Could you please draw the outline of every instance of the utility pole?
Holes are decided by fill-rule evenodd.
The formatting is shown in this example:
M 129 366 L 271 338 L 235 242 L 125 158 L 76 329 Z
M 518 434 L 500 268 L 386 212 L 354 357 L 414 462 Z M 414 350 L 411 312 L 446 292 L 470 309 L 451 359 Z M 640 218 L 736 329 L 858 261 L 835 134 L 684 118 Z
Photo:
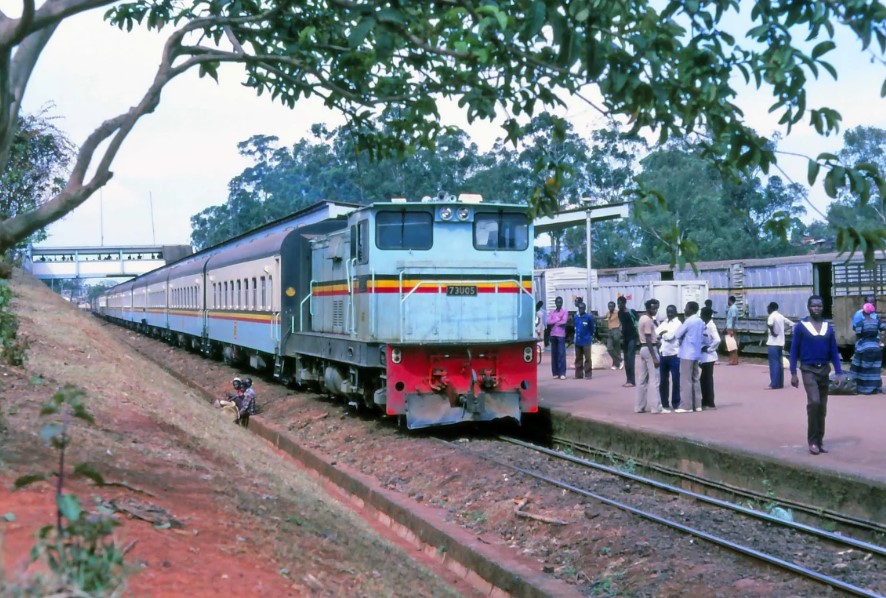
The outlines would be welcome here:
M 156 246 L 155 233 L 154 215 L 153 204 L 152 193 L 149 191 L 149 201 L 151 221 L 152 233 L 152 244 Z

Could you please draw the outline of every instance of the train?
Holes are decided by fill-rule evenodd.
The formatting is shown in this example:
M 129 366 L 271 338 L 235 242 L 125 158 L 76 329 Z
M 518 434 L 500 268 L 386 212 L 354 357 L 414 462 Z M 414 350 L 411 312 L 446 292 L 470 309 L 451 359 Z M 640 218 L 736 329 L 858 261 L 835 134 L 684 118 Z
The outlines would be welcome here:
M 108 289 L 93 302 L 93 310 L 103 319 L 231 363 L 271 372 L 279 381 L 320 389 L 357 407 L 375 409 L 412 429 L 509 418 L 519 422 L 524 414 L 538 412 L 538 402 L 533 293 L 533 226 L 527 205 L 484 202 L 476 196 L 448 197 L 442 200 L 414 202 L 399 200 L 361 205 L 325 201 Z
M 794 322 L 808 315 L 806 306 L 809 295 L 822 295 L 824 306 L 824 317 L 833 322 L 841 354 L 847 359 L 852 354 L 856 337 L 851 325 L 852 315 L 862 306 L 864 295 L 882 295 L 886 289 L 886 254 L 878 252 L 873 269 L 866 268 L 862 256 L 829 252 L 785 257 L 696 262 L 696 272 L 689 266 L 681 270 L 669 265 L 598 269 L 594 279 L 601 288 L 662 281 L 697 281 L 706 283 L 715 314 L 714 318 L 720 328 L 724 328 L 728 296 L 735 296 L 739 311 L 738 331 L 743 351 L 750 353 L 766 351 L 768 304 L 774 301 L 779 305 L 779 312 Z M 592 309 L 602 315 L 607 306 L 592 304 Z M 642 303 L 629 302 L 629 307 L 643 311 Z

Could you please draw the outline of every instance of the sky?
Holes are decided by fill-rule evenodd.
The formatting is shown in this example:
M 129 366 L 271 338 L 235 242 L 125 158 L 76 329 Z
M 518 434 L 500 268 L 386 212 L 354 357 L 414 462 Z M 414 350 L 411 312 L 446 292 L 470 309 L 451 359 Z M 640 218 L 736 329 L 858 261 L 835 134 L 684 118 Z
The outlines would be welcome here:
M 220 83 L 198 77 L 195 69 L 166 86 L 158 110 L 142 118 L 122 146 L 112 167 L 114 176 L 110 183 L 61 221 L 49 226 L 49 238 L 40 246 L 190 243 L 190 217 L 208 207 L 226 202 L 228 182 L 251 163 L 237 153 L 236 144 L 256 134 L 276 135 L 287 146 L 308 135 L 312 123 L 343 124 L 343 119 L 312 98 L 290 110 L 241 86 L 238 68 L 230 64 L 220 70 Z M 116 115 L 138 102 L 156 70 L 165 36 L 141 30 L 121 32 L 101 21 L 102 9 L 66 20 L 48 44 L 33 74 L 23 104 L 24 112 L 36 112 L 47 106 L 58 127 L 78 146 L 103 120 Z M 836 83 L 827 75 L 810 85 L 808 106 L 829 105 L 843 115 L 843 131 L 859 124 L 886 128 L 886 111 L 879 92 L 886 69 L 872 63 L 857 49 L 857 43 L 847 37 L 836 42 L 852 49 L 829 55 L 841 78 Z M 841 137 L 822 138 L 803 124 L 778 144 L 781 151 L 813 155 L 826 151 L 835 153 L 843 146 Z M 778 130 L 777 115 L 768 114 L 770 97 L 750 89 L 738 98 L 749 124 L 765 135 Z M 441 110 L 446 123 L 461 126 L 484 151 L 503 133 L 495 123 L 469 124 L 453 104 Z M 581 101 L 569 99 L 563 112 L 580 134 L 604 126 L 599 114 Z M 792 180 L 806 185 L 806 159 L 785 156 L 778 160 Z M 811 202 L 824 213 L 828 200 L 819 183 L 810 193 Z M 8 0 L 0 0 L 0 8 L 7 14 L 17 13 Z M 808 208 L 810 217 L 821 218 Z

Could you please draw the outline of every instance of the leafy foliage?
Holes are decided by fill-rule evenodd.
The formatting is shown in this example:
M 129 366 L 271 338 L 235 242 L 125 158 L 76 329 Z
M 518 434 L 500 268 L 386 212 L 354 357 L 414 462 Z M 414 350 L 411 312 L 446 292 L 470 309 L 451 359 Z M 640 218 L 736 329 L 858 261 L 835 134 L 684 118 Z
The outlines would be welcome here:
M 74 149 L 70 141 L 55 125 L 44 111 L 38 114 L 22 116 L 18 122 L 18 128 L 12 144 L 10 157 L 4 169 L 0 170 L 0 221 L 34 210 L 60 191 L 68 174 L 67 167 L 73 155 Z M 20 244 L 35 243 L 45 240 L 47 234 L 42 229 Z
M 767 174 L 777 158 L 770 141 L 747 127 L 736 101 L 738 85 L 750 85 L 778 116 L 786 132 L 805 118 L 822 135 L 837 133 L 842 117 L 830 107 L 812 105 L 805 90 L 811 78 L 837 75 L 828 58 L 839 30 L 846 30 L 863 51 L 880 60 L 886 52 L 886 6 L 865 0 L 793 2 L 718 0 L 613 1 L 609 0 L 518 0 L 508 3 L 467 0 L 412 2 L 324 0 L 273 1 L 163 0 L 57 0 L 36 8 L 27 2 L 20 21 L 0 15 L 0 48 L 4 57 L 0 95 L 0 170 L 6 165 L 20 101 L 37 58 L 60 21 L 99 6 L 111 6 L 105 17 L 127 31 L 136 26 L 172 30 L 152 84 L 131 110 L 104 121 L 81 146 L 74 169 L 63 190 L 52 199 L 52 209 L 34 211 L 0 223 L 0 249 L 7 248 L 76 207 L 110 179 L 113 158 L 138 120 L 158 107 L 163 86 L 190 69 L 217 80 L 221 63 L 238 63 L 245 69 L 243 84 L 290 107 L 314 94 L 347 118 L 355 147 L 373 158 L 405 155 L 420 148 L 431 149 L 449 131 L 440 121 L 438 102 L 452 100 L 465 110 L 469 121 L 502 119 L 507 141 L 514 142 L 525 133 L 525 121 L 561 104 L 561 96 L 581 94 L 586 85 L 595 84 L 603 99 L 594 109 L 629 124 L 635 132 L 653 131 L 661 141 L 698 134 L 703 153 L 729 179 L 759 171 Z M 826 153 L 810 160 L 810 182 L 824 172 L 824 186 L 832 196 L 847 188 L 863 201 L 883 204 L 886 198 L 882 174 L 861 165 L 847 167 Z M 556 210 L 571 170 L 567 161 L 540 159 L 530 200 L 539 213 Z M 848 232 L 840 237 L 845 247 L 873 251 L 878 238 Z M 653 210 L 662 203 L 658 193 L 640 188 L 636 199 Z M 740 24 L 749 23 L 747 31 L 734 31 Z
M 41 416 L 61 416 L 61 422 L 54 421 L 41 427 L 40 438 L 59 453 L 58 470 L 54 472 L 30 474 L 18 478 L 14 484 L 17 489 L 56 476 L 56 524 L 43 526 L 37 533 L 37 542 L 31 551 L 31 562 L 43 561 L 53 575 L 51 580 L 36 580 L 36 585 L 47 591 L 75 589 L 78 594 L 105 595 L 115 593 L 120 589 L 124 574 L 124 554 L 110 537 L 118 524 L 112 517 L 101 514 L 93 515 L 86 513 L 76 495 L 64 493 L 64 483 L 66 478 L 65 455 L 71 441 L 69 430 L 71 418 L 76 418 L 91 424 L 95 421 L 82 402 L 83 390 L 66 386 L 58 391 L 41 409 Z M 102 476 L 88 463 L 80 463 L 73 467 L 71 474 L 88 478 L 101 487 L 104 483 Z
M 670 262 L 681 267 L 697 260 L 733 259 L 739 257 L 765 257 L 796 254 L 807 250 L 799 246 L 800 239 L 806 232 L 806 227 L 799 219 L 805 211 L 801 204 L 806 191 L 798 185 L 784 183 L 780 177 L 743 176 L 736 181 L 725 177 L 700 155 L 702 151 L 696 144 L 674 141 L 644 157 L 635 178 L 641 189 L 656 189 L 655 201 L 636 204 L 629 219 L 598 224 L 594 228 L 594 267 L 611 267 L 658 264 Z M 584 230 L 580 227 L 566 233 L 566 245 L 572 254 L 566 265 L 585 265 Z
M 828 193 L 833 192 L 837 198 L 828 208 L 828 218 L 832 229 L 838 238 L 840 248 L 847 251 L 860 250 L 870 257 L 872 250 L 884 248 L 883 241 L 886 237 L 886 205 L 881 201 L 874 201 L 864 195 L 864 185 L 852 185 L 838 189 L 834 188 Z M 842 166 L 840 172 L 848 172 L 853 169 L 869 172 L 886 172 L 886 130 L 874 127 L 856 127 L 845 132 L 844 137 L 844 147 L 834 157 Z M 877 184 L 883 189 L 882 182 Z

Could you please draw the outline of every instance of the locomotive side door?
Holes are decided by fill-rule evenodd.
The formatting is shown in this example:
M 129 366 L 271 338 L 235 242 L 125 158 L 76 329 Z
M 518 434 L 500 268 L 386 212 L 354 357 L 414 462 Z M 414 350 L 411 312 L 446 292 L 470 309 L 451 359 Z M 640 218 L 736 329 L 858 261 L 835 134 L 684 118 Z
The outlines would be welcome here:
M 350 233 L 348 237 L 348 265 L 349 311 L 351 326 L 350 332 L 352 337 L 357 338 L 368 339 L 372 332 L 369 323 L 371 317 L 368 313 L 370 309 L 369 303 L 373 296 L 367 293 L 369 277 L 365 275 L 369 273 L 369 220 L 365 218 L 350 226 Z

